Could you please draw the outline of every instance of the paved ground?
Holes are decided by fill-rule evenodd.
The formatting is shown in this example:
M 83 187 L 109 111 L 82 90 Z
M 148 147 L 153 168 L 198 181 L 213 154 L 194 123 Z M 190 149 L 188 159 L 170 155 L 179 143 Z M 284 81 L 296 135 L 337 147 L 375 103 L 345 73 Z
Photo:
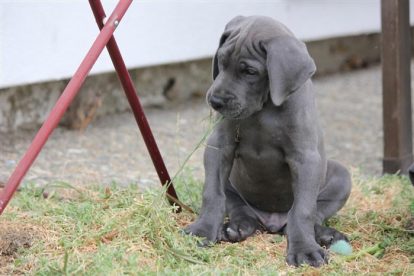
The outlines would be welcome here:
M 24 180 L 43 184 L 52 181 L 64 181 L 74 184 L 97 183 L 110 183 L 114 181 L 121 184 L 138 183 L 145 185 L 157 184 L 157 177 L 131 113 L 101 118 L 91 124 L 84 132 L 70 131 L 60 128 L 55 131 Z M 366 174 L 379 174 L 381 170 L 382 145 L 381 84 L 380 68 L 378 66 L 367 69 L 328 76 L 315 80 L 315 87 L 318 93 L 318 105 L 325 134 L 326 147 L 328 156 L 341 161 L 348 166 L 359 168 Z M 207 126 L 210 111 L 202 98 L 179 106 L 161 109 L 146 109 L 148 117 L 161 151 L 171 175 L 175 172 L 200 139 Z M 11 134 L 0 133 L 0 181 L 5 182 L 26 149 L 34 135 L 34 131 L 19 131 Z M 203 178 L 202 159 L 202 148 L 190 160 L 190 165 L 194 170 L 194 174 L 199 178 Z

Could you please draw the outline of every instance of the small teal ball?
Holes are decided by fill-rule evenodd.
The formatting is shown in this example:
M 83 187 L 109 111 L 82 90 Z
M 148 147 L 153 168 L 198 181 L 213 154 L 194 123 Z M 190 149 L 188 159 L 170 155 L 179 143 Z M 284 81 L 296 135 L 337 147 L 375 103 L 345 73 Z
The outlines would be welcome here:
M 352 247 L 349 243 L 344 240 L 339 240 L 335 242 L 330 246 L 330 250 L 335 253 L 348 256 L 352 254 Z

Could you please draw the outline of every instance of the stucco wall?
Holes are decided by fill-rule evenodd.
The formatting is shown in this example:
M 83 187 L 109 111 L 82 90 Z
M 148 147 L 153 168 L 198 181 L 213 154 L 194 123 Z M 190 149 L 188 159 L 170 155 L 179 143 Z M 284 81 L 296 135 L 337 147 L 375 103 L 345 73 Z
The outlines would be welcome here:
M 260 14 L 274 17 L 289 26 L 299 38 L 307 41 L 318 40 L 326 38 L 376 32 L 380 30 L 380 0 L 265 0 L 143 0 L 134 1 L 116 32 L 116 36 L 128 67 L 132 68 L 186 61 L 211 56 L 216 48 L 217 40 L 223 29 L 226 22 L 236 15 L 245 15 Z M 54 80 L 70 77 L 77 67 L 96 36 L 98 31 L 87 0 L 39 0 L 35 1 L 3 0 L 0 3 L 0 88 Z M 99 73 L 113 71 L 108 55 L 104 53 L 95 66 L 91 73 Z M 102 1 L 108 13 L 112 10 L 117 1 Z

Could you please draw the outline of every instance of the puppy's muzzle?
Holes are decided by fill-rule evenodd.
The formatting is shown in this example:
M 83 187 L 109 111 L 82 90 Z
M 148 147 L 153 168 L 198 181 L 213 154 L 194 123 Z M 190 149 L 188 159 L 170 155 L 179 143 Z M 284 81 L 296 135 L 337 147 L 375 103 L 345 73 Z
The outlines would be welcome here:
M 212 95 L 208 101 L 212 108 L 216 110 L 216 111 L 220 111 L 220 110 L 224 109 L 231 99 L 231 97 L 222 96 Z
M 209 102 L 212 108 L 216 110 L 220 110 L 221 109 L 225 106 L 225 102 L 224 99 L 216 96 L 212 96 L 209 100 Z

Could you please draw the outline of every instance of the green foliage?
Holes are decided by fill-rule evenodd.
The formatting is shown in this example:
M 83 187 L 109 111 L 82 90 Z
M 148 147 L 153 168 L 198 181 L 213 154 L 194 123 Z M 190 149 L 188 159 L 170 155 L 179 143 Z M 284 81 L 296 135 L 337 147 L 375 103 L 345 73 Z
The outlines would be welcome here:
M 197 246 L 199 238 L 183 235 L 181 229 L 196 217 L 188 213 L 175 214 L 165 199 L 163 189 L 151 189 L 141 193 L 136 186 L 121 188 L 116 186 L 77 188 L 62 183 L 47 187 L 47 197 L 44 189 L 31 185 L 19 192 L 1 218 L 3 224 L 9 228 L 16 227 L 15 233 L 28 234 L 20 230 L 23 225 L 30 226 L 34 238 L 30 248 L 21 248 L 7 266 L 0 267 L 0 275 L 18 273 L 45 275 L 68 274 L 75 275 L 163 274 L 172 275 L 265 275 L 315 273 L 316 269 L 305 266 L 296 269 L 288 267 L 285 263 L 286 237 L 262 234 L 237 244 L 221 243 L 204 249 Z M 323 274 L 351 274 L 390 273 L 407 274 L 414 273 L 413 263 L 414 250 L 413 231 L 404 227 L 413 211 L 414 193 L 407 179 L 399 176 L 387 176 L 377 179 L 369 179 L 356 176 L 354 180 L 355 186 L 349 202 L 340 214 L 330 219 L 327 224 L 344 232 L 349 236 L 355 253 L 345 257 L 331 253 L 331 263 L 318 271 Z M 190 169 L 185 168 L 182 174 L 175 178 L 174 183 L 182 201 L 197 211 L 200 207 L 202 183 L 194 178 Z M 384 206 L 389 200 L 389 208 Z

